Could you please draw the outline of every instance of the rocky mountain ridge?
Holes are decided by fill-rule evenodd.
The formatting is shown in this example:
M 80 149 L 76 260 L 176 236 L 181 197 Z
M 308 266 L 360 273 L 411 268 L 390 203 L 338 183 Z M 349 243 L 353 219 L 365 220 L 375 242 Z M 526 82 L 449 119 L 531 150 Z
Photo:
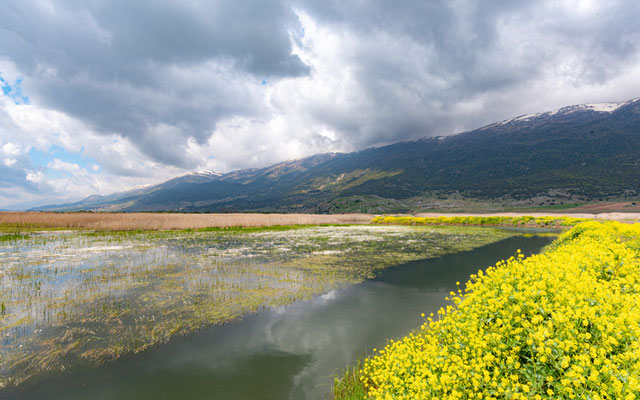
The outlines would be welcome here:
M 616 197 L 631 197 L 640 195 L 640 102 L 640 98 L 620 103 L 603 103 L 568 106 L 554 111 L 524 115 L 496 123 L 471 131 L 444 137 L 431 137 L 348 153 L 328 153 L 280 163 L 264 168 L 243 170 L 222 174 L 209 171 L 194 172 L 153 186 L 105 196 L 91 196 L 77 203 L 38 208 L 43 210 L 154 211 L 212 212 L 237 211 L 337 212 L 345 210 L 372 211 L 399 211 L 390 206 L 413 199 L 455 196 L 468 199 L 531 199 L 541 195 L 566 198 L 598 199 Z M 357 203 L 366 204 L 366 208 L 357 209 Z M 419 209 L 420 201 L 411 201 Z

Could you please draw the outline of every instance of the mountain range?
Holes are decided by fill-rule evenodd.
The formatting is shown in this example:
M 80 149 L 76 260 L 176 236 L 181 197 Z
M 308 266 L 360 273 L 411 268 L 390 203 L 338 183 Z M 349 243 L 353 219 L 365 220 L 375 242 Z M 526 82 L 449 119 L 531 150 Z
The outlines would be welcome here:
M 531 205 L 616 198 L 636 198 L 640 193 L 640 98 L 626 102 L 576 105 L 549 112 L 525 115 L 489 125 L 475 130 L 445 137 L 431 137 L 348 153 L 328 153 L 280 163 L 265 168 L 241 170 L 223 174 L 210 171 L 194 172 L 159 184 L 104 196 L 93 195 L 75 203 L 41 207 L 36 210 L 227 212 L 231 211 L 332 212 L 358 211 L 375 212 L 394 212 L 427 210 L 444 201 L 475 202 Z

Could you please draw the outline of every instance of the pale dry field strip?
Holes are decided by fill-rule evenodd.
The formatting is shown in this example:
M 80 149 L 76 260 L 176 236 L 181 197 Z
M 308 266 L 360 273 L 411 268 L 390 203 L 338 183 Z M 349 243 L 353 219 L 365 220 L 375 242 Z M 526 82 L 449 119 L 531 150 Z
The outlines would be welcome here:
M 640 220 L 640 213 L 613 212 L 609 213 L 558 213 L 542 212 L 536 213 L 526 212 L 522 213 L 516 212 L 505 212 L 503 213 L 419 213 L 414 216 L 422 218 L 453 217 L 462 217 L 466 216 L 483 217 L 521 217 L 525 216 L 540 217 L 563 217 L 580 218 L 597 219 L 623 221 L 634 220 Z
M 63 213 L 41 212 L 0 212 L 0 225 L 21 227 L 66 228 L 92 229 L 99 230 L 160 230 L 195 229 L 211 227 L 254 227 L 284 225 L 356 224 L 367 224 L 374 216 L 370 214 L 338 214 L 332 215 L 310 214 L 263 214 L 233 213 L 215 214 L 141 213 Z

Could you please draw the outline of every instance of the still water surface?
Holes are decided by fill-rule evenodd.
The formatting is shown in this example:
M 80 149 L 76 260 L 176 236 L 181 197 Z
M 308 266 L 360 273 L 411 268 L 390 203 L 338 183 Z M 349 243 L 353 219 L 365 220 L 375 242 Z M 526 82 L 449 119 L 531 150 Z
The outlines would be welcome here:
M 404 336 L 423 322 L 419 314 L 434 312 L 445 303 L 444 299 L 458 281 L 465 282 L 472 273 L 513 255 L 519 248 L 527 255 L 537 252 L 552 241 L 552 237 L 535 236 L 527 237 L 517 236 L 470 251 L 428 260 L 411 262 L 382 272 L 376 279 L 325 294 L 308 301 L 302 301 L 280 308 L 269 308 L 245 317 L 242 321 L 214 327 L 185 337 L 176 338 L 169 343 L 140 354 L 127 356 L 98 368 L 70 371 L 62 375 L 20 388 L 20 392 L 4 393 L 0 398 L 65 400 L 82 399 L 108 400 L 175 399 L 253 400 L 260 399 L 326 399 L 330 392 L 333 374 L 374 348 L 384 345 L 386 339 Z

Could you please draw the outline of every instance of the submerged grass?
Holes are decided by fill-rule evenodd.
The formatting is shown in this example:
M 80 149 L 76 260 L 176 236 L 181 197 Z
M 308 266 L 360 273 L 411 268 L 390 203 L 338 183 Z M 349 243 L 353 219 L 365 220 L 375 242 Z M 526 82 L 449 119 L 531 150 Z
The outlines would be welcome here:
M 448 253 L 468 250 L 515 234 L 492 229 L 467 227 L 336 226 L 290 227 L 196 231 L 58 232 L 33 233 L 25 239 L 0 241 L 0 388 L 18 385 L 31 377 L 58 372 L 80 365 L 94 365 L 165 342 L 171 337 L 229 321 L 265 306 L 283 305 L 375 276 L 380 269 L 411 260 L 440 256 Z
M 352 224 L 323 224 L 307 225 L 297 224 L 295 225 L 281 225 L 259 226 L 239 226 L 217 227 L 210 227 L 194 229 L 187 229 L 184 231 L 211 232 L 225 232 L 246 233 L 272 231 L 286 231 L 302 229 L 313 227 L 335 227 L 348 226 Z
M 464 291 L 451 292 L 450 305 L 427 317 L 419 330 L 398 341 L 390 340 L 386 346 L 336 380 L 335 399 L 354 399 L 353 392 L 361 399 L 606 399 L 636 399 L 640 397 L 640 224 L 602 223 L 592 221 L 578 225 L 558 238 L 544 253 L 525 258 L 520 254 L 472 276 Z
M 9 233 L 5 234 L 0 234 L 0 243 L 2 242 L 6 242 L 20 240 L 28 239 L 30 237 L 28 234 L 18 233 Z

